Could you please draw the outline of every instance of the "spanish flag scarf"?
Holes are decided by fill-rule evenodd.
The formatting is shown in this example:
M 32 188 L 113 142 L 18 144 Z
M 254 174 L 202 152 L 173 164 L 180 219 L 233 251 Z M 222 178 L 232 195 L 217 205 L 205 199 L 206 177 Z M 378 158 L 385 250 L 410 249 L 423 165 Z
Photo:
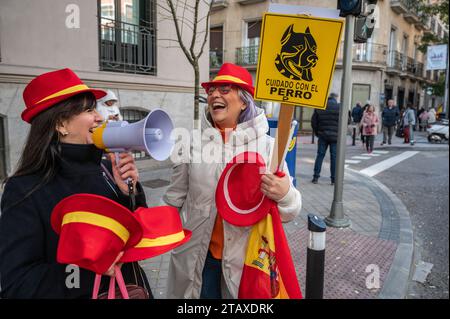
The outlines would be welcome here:
M 254 225 L 249 236 L 247 250 L 238 295 L 238 299 L 301 299 L 302 295 L 295 270 L 287 240 L 282 225 L 277 205 L 274 201 L 268 214 L 264 218 Z

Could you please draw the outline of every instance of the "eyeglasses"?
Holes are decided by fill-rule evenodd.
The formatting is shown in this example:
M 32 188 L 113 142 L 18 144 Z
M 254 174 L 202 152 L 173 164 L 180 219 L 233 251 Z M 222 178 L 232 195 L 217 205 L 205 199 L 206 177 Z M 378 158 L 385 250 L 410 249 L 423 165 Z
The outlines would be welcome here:
M 211 86 L 209 88 L 207 92 L 208 96 L 212 95 L 214 91 L 218 88 L 220 93 L 220 94 L 224 95 L 228 94 L 231 90 L 232 89 L 232 85 L 228 84 L 227 85 Z

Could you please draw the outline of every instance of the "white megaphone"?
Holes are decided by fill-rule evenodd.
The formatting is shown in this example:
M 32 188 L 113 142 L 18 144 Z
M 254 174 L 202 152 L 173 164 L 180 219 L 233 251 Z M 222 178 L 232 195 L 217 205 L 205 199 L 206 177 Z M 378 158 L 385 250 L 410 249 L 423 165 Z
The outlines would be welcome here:
M 170 156 L 175 142 L 170 140 L 170 134 L 173 129 L 173 125 L 172 121 L 167 113 L 161 109 L 154 109 L 143 119 L 130 125 L 127 121 L 113 121 L 105 123 L 94 130 L 92 138 L 94 143 L 97 148 L 102 149 L 106 151 L 115 153 L 129 151 L 144 151 L 154 159 L 160 161 L 167 159 Z

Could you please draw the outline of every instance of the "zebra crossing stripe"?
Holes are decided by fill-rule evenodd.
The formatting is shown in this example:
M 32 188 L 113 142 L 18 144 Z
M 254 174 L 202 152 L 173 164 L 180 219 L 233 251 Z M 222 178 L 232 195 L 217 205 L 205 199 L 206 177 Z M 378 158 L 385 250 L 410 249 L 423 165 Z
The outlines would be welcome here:
M 367 168 L 360 171 L 360 173 L 362 173 L 371 177 L 376 175 L 383 171 L 388 169 L 393 166 L 419 153 L 418 151 L 407 151 L 400 154 L 380 162 Z
M 352 159 L 366 160 L 371 158 L 372 157 L 357 156 L 353 156 Z
M 382 154 L 388 154 L 389 152 L 389 151 L 375 150 L 374 149 L 373 153 Z
M 345 163 L 348 164 L 357 164 L 361 162 L 360 160 L 345 160 Z

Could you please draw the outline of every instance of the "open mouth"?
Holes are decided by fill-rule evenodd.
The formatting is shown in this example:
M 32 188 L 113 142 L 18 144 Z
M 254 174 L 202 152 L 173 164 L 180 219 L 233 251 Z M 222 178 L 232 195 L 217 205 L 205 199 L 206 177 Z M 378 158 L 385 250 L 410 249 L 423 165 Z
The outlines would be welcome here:
M 94 131 L 98 126 L 94 127 L 93 127 L 89 129 L 90 134 L 91 133 L 95 132 Z
M 212 107 L 211 105 L 213 111 L 220 110 L 220 109 L 224 109 L 227 107 L 222 103 L 214 103 L 213 105 L 212 103 Z

